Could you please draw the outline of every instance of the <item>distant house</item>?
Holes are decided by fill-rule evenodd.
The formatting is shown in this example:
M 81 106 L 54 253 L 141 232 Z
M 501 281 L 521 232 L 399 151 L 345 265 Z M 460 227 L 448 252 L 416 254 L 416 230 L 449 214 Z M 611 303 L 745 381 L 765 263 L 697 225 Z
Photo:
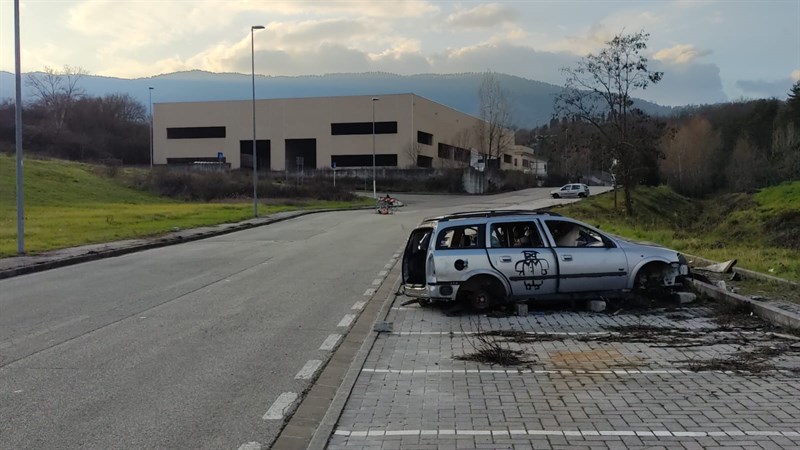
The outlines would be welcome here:
M 535 158 L 533 149 L 522 145 L 513 145 L 505 151 L 501 157 L 501 163 L 500 168 L 504 170 L 519 170 L 541 177 L 547 176 L 547 161 Z
M 374 164 L 379 167 L 466 167 L 472 163 L 479 164 L 486 158 L 473 157 L 474 149 L 480 148 L 477 130 L 487 128 L 480 119 L 419 96 L 408 93 L 376 96 L 350 96 L 255 100 L 255 125 L 253 121 L 253 102 L 248 100 L 169 103 L 154 104 L 154 163 L 161 165 L 185 165 L 197 162 L 224 162 L 234 169 L 253 167 L 253 135 L 255 126 L 256 162 L 259 170 L 283 170 L 294 171 L 310 169 L 370 167 Z M 523 166 L 508 167 L 522 170 Z

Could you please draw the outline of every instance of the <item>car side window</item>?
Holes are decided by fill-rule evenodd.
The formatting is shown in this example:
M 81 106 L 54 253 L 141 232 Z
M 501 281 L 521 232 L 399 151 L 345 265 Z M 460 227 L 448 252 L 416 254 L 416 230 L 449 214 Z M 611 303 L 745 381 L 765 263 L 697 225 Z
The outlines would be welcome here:
M 557 247 L 597 247 L 602 248 L 606 246 L 602 236 L 593 230 L 572 222 L 556 220 L 547 220 L 546 222 L 548 229 L 553 237 Z
M 484 225 L 473 225 L 471 226 L 463 226 L 447 228 L 439 232 L 436 244 L 436 250 L 460 249 L 479 248 L 484 247 L 482 235 L 484 229 Z
M 505 223 L 492 223 L 490 230 L 490 244 L 492 248 L 539 248 L 544 247 L 542 238 L 534 222 L 507 222 Z

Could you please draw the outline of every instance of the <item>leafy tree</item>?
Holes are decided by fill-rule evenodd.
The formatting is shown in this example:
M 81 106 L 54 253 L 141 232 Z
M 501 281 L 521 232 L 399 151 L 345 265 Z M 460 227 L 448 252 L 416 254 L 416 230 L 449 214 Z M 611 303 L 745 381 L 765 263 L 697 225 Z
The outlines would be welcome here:
M 649 35 L 642 31 L 633 34 L 620 34 L 613 37 L 599 53 L 586 56 L 573 67 L 563 69 L 567 78 L 564 90 L 556 97 L 556 114 L 575 120 L 591 124 L 601 144 L 616 163 L 616 175 L 618 182 L 622 182 L 624 189 L 626 212 L 632 215 L 631 189 L 642 181 L 653 182 L 653 171 L 657 171 L 658 149 L 657 143 L 664 126 L 633 106 L 633 92 L 643 89 L 662 80 L 663 72 L 648 70 L 647 59 L 643 55 Z
M 794 113 L 795 118 L 800 119 L 800 79 L 794 83 L 788 95 L 787 104 L 792 112 Z

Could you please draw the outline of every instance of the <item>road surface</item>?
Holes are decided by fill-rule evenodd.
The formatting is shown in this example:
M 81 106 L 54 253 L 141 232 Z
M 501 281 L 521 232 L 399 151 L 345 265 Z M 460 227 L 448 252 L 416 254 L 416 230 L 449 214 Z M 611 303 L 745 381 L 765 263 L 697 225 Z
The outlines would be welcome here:
M 339 212 L 314 215 L 218 237 L 111 258 L 0 281 L 0 448 L 236 448 L 251 442 L 269 444 L 280 431 L 285 393 L 300 394 L 309 387 L 316 360 L 324 363 L 331 354 L 327 347 L 346 329 L 346 317 L 381 276 L 381 272 L 422 217 L 457 210 L 539 206 L 559 201 L 547 200 L 549 189 L 532 190 L 482 197 L 409 195 L 400 197 L 408 205 L 389 217 L 366 211 Z

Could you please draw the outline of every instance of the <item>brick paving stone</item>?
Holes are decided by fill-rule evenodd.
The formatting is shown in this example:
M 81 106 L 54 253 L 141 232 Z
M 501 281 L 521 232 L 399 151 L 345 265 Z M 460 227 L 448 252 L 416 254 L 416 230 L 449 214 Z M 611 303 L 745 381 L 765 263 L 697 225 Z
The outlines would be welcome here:
M 790 372 L 728 373 L 689 370 L 689 362 L 730 356 L 742 351 L 778 344 L 779 338 L 754 330 L 719 330 L 708 307 L 680 308 L 686 320 L 672 320 L 666 313 L 616 314 L 559 311 L 533 312 L 525 317 L 487 317 L 483 315 L 445 316 L 439 309 L 414 307 L 391 311 L 389 318 L 397 332 L 381 334 L 375 342 L 336 427 L 346 431 L 387 430 L 416 432 L 414 436 L 331 437 L 328 448 L 395 448 L 399 445 L 446 448 L 541 448 L 575 445 L 590 448 L 652 447 L 677 448 L 700 448 L 711 446 L 791 448 L 800 446 L 800 436 L 757 436 L 746 432 L 796 432 L 800 425 L 800 378 Z M 519 368 L 508 368 L 456 359 L 475 350 L 475 336 L 462 333 L 494 330 L 526 332 L 524 342 L 500 342 L 507 348 L 524 351 L 530 362 Z M 628 326 L 695 331 L 692 343 L 700 346 L 670 346 L 673 337 L 648 341 L 609 334 L 608 327 Z M 496 431 L 488 436 L 441 435 L 423 436 L 417 430 Z M 800 368 L 800 355 L 787 353 L 774 364 L 786 369 Z M 513 430 L 539 430 L 562 433 L 558 435 L 513 434 Z M 740 331 L 745 338 L 740 343 L 729 343 Z M 380 370 L 405 370 L 414 372 L 386 373 Z M 630 435 L 608 435 L 615 432 L 634 433 Z

